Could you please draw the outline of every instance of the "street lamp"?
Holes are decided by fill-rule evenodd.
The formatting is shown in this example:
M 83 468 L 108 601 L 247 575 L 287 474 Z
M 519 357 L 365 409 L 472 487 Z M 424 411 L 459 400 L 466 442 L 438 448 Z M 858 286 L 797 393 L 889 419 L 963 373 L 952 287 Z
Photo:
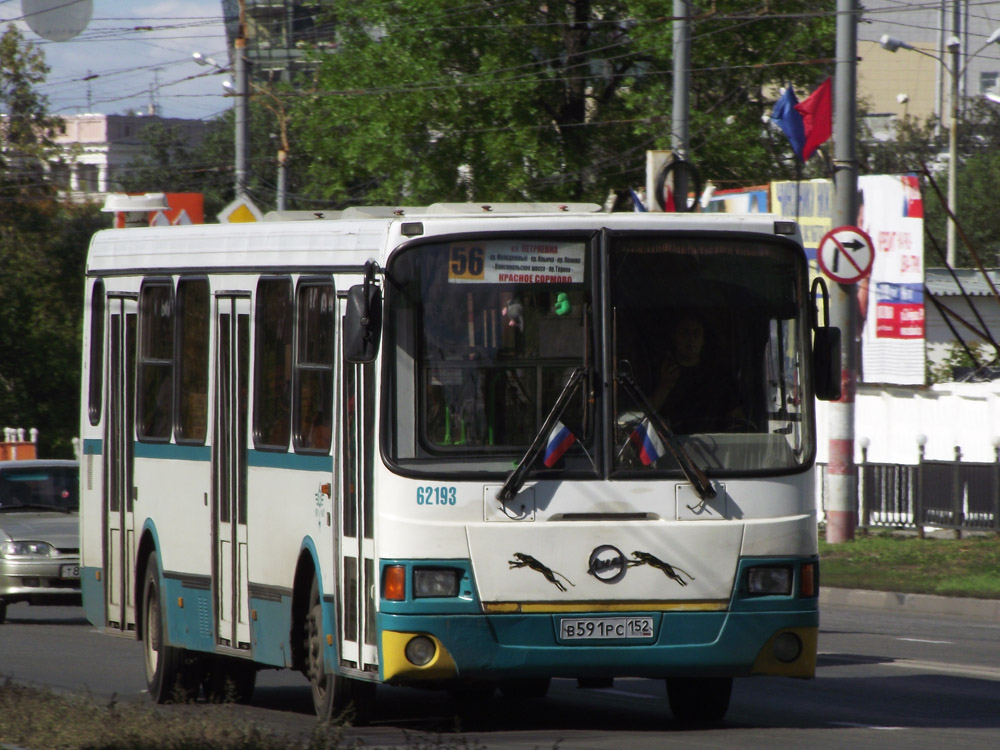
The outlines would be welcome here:
M 248 121 L 246 87 L 247 89 L 247 78 L 242 39 L 237 39 L 234 54 L 235 63 L 232 69 L 218 64 L 213 58 L 204 56 L 199 52 L 192 53 L 194 61 L 201 66 L 213 67 L 220 73 L 233 73 L 236 83 L 230 86 L 222 85 L 235 96 L 234 109 L 235 131 L 235 191 L 237 200 L 245 198 L 247 194 L 248 176 L 247 178 Z
M 957 36 L 951 36 L 945 47 L 953 58 L 950 66 L 939 56 L 914 46 L 887 34 L 881 37 L 879 43 L 882 48 L 894 53 L 900 48 L 913 51 L 936 60 L 949 74 L 951 79 L 949 138 L 948 184 L 947 250 L 946 255 L 948 265 L 954 267 L 956 260 L 956 226 L 954 217 L 957 216 L 957 191 L 956 187 L 957 165 L 957 129 L 959 89 L 959 82 L 963 72 L 961 42 Z M 1000 27 L 992 32 L 983 45 L 972 54 L 966 57 L 966 64 L 988 46 L 1000 40 Z

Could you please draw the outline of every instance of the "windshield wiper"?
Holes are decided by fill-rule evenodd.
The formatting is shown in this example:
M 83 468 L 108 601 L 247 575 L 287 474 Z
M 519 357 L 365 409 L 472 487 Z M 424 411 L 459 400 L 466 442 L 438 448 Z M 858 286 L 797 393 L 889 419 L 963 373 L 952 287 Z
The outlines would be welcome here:
M 703 472 L 693 461 L 673 432 L 652 406 L 633 379 L 629 373 L 619 373 L 615 379 L 625 390 L 633 400 L 641 406 L 645 417 L 650 420 L 652 426 L 663 440 L 665 445 L 679 466 L 686 479 L 690 482 L 701 499 L 706 500 L 716 497 L 716 490 Z
M 547 438 L 555 424 L 561 417 L 567 407 L 572 396 L 587 371 L 586 367 L 577 367 L 571 375 L 527 451 L 515 468 L 508 476 L 505 482 L 495 495 L 498 501 L 505 503 L 514 498 L 523 486 L 532 465 L 544 446 Z

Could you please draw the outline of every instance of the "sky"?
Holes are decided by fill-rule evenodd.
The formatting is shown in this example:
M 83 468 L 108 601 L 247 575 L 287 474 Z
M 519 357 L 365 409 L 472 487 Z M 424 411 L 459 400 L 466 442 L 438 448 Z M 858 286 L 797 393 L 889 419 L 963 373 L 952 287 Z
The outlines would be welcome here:
M 220 0 L 93 0 L 92 18 L 84 31 L 69 41 L 55 42 L 37 36 L 23 20 L 22 0 L 0 0 L 0 24 L 4 30 L 11 21 L 17 25 L 25 39 L 42 50 L 50 70 L 46 81 L 37 90 L 48 98 L 50 113 L 60 115 L 87 113 L 121 114 L 131 110 L 148 113 L 152 98 L 160 116 L 207 120 L 232 107 L 221 84 L 229 77 L 196 64 L 191 55 L 197 51 L 225 66 L 228 61 Z

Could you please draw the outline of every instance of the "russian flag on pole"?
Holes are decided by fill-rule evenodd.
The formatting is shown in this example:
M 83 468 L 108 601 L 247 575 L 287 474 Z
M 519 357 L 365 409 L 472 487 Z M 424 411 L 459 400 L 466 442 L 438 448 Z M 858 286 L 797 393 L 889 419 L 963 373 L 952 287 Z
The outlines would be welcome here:
M 649 466 L 661 457 L 666 450 L 657 432 L 647 417 L 633 431 L 630 435 L 630 439 L 638 451 L 640 459 L 644 465 Z
M 788 86 L 773 108 L 771 118 L 784 132 L 797 156 L 804 162 L 808 160 L 821 144 L 827 141 L 832 135 L 832 81 L 828 77 L 814 92 L 802 102 L 798 102 L 792 86 Z
M 543 462 L 546 467 L 551 468 L 559 461 L 576 440 L 576 436 L 562 422 L 557 421 L 550 433 Z

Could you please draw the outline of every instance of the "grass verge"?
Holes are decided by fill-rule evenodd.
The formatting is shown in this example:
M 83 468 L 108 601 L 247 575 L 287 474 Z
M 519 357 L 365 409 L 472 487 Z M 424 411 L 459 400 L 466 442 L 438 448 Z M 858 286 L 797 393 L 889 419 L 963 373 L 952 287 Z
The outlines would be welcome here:
M 865 536 L 859 535 L 852 541 L 830 545 L 820 537 L 821 586 L 990 599 L 1000 599 L 1000 539 L 996 536 L 980 536 L 961 539 L 918 538 L 887 532 L 880 532 Z

